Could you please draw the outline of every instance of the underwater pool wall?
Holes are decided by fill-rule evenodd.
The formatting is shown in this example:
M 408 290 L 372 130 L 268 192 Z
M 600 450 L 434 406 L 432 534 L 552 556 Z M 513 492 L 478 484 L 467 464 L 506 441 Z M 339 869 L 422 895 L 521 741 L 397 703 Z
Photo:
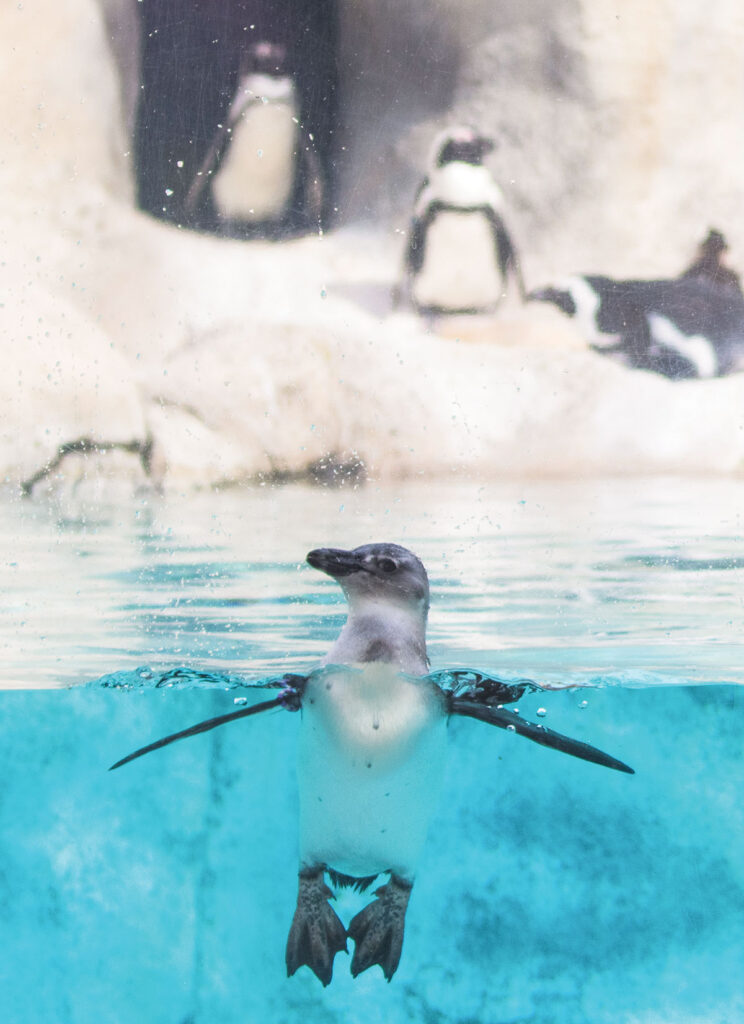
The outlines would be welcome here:
M 296 896 L 297 806 L 294 764 L 298 718 L 282 712 L 232 725 L 154 753 L 109 775 L 107 768 L 116 759 L 147 741 L 233 707 L 234 694 L 201 690 L 124 692 L 88 688 L 51 692 L 3 692 L 0 722 L 0 982 L 4 1019 L 15 1024 L 130 1024 L 222 1024 L 407 1021 L 555 1024 L 692 1024 L 739 1021 L 744 1013 L 739 967 L 744 946 L 744 826 L 740 740 L 744 723 L 744 692 L 736 686 L 587 690 L 534 695 L 519 703 L 528 719 L 545 704 L 549 726 L 597 745 L 633 764 L 632 777 L 574 760 L 473 721 L 453 722 L 446 784 L 411 900 L 401 967 L 389 986 L 375 967 L 353 982 L 345 955 L 337 955 L 333 983 L 324 990 L 307 969 L 285 978 L 284 946 Z M 346 893 L 336 907 L 345 921 L 359 908 L 359 897 Z

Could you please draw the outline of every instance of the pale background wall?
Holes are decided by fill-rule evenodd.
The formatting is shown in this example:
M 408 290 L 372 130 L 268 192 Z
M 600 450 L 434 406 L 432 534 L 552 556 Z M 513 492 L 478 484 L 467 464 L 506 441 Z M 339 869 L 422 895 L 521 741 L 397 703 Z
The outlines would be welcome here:
M 82 437 L 111 441 L 154 440 L 154 471 L 168 484 L 205 485 L 277 470 L 297 471 L 326 452 L 358 453 L 376 475 L 457 472 L 485 475 L 632 472 L 739 472 L 744 454 L 742 379 L 679 384 L 622 369 L 585 350 L 571 326 L 549 310 L 508 306 L 495 321 L 450 326 L 447 337 L 433 337 L 412 314 L 390 314 L 383 300 L 397 274 L 408 205 L 434 130 L 453 121 L 471 120 L 500 139 L 492 166 L 506 193 L 530 285 L 575 269 L 642 276 L 679 271 L 709 226 L 720 227 L 732 243 L 731 262 L 744 267 L 742 218 L 744 15 L 733 0 L 642 3 L 638 0 L 516 4 L 374 0 L 346 0 L 340 7 L 342 80 L 348 147 L 341 185 L 342 227 L 326 236 L 281 244 L 231 242 L 195 235 L 153 221 L 133 209 L 130 134 L 136 85 L 134 3 L 127 0 L 40 0 L 0 6 L 0 114 L 7 130 L 0 166 L 2 402 L 0 465 L 10 483 L 27 477 L 54 454 L 60 443 Z M 415 54 L 429 56 L 420 74 Z

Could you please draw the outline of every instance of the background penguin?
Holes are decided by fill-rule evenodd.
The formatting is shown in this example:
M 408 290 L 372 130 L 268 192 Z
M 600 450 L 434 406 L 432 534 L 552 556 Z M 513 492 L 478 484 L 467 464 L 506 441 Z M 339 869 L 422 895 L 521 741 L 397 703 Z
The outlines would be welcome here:
M 205 204 L 226 234 L 241 233 L 241 229 L 260 229 L 261 234 L 270 234 L 286 220 L 290 209 L 308 224 L 319 223 L 323 199 L 322 174 L 311 136 L 300 125 L 301 108 L 295 80 L 288 71 L 286 46 L 265 41 L 251 45 L 242 57 L 235 92 L 228 111 L 216 134 L 186 195 L 185 210 L 188 219 L 193 219 Z
M 502 706 L 518 699 L 532 683 L 512 685 L 469 671 L 448 670 L 444 685 L 428 674 L 425 632 L 430 597 L 426 571 L 416 555 L 396 544 L 365 544 L 353 550 L 317 549 L 307 554 L 308 563 L 340 583 L 350 605 L 348 619 L 318 670 L 307 676 L 289 676 L 262 685 L 280 687 L 282 692 L 273 699 L 211 719 L 137 750 L 111 767 L 116 768 L 148 752 L 231 721 L 278 707 L 302 711 L 298 773 L 300 797 L 300 863 L 298 897 L 285 954 L 288 976 L 307 964 L 325 986 L 331 981 L 335 954 L 346 949 L 348 936 L 356 943 L 350 971 L 355 976 L 378 963 L 388 981 L 399 967 L 406 911 L 422 846 L 437 799 L 445 757 L 447 720 L 454 714 L 475 718 L 583 759 L 630 774 L 634 770 L 598 749 L 529 722 Z M 375 891 L 375 898 L 345 927 L 329 904 L 333 894 L 325 881 L 326 873 L 334 886 L 352 885 L 362 892 L 381 874 L 389 874 L 389 881 Z
M 284 236 L 318 232 L 316 180 L 321 183 L 323 228 L 330 226 L 337 206 L 338 165 L 343 133 L 339 113 L 339 16 L 337 0 L 211 0 L 207 3 L 189 4 L 181 0 L 149 0 L 136 5 L 141 32 L 140 73 L 133 149 L 139 207 L 154 216 L 190 228 L 235 236 Z M 253 73 L 264 76 L 264 86 L 255 91 L 266 94 L 268 107 L 281 97 L 282 86 L 265 79 L 285 79 L 283 87 L 300 123 L 290 125 L 296 134 L 294 150 L 278 162 L 293 176 L 292 191 L 282 211 L 261 215 L 270 219 L 221 219 L 212 201 L 211 187 L 203 187 L 200 197 L 191 199 L 187 214 L 186 197 L 206 162 L 207 170 L 221 164 L 233 133 L 225 140 L 216 138 L 227 125 L 231 108 L 240 91 L 239 79 Z M 248 148 L 254 162 L 273 160 L 268 138 Z M 273 118 L 280 136 L 288 122 Z M 317 158 L 322 170 L 318 175 L 312 165 Z
M 726 375 L 744 369 L 744 296 L 728 284 L 720 285 L 703 274 L 668 280 L 616 280 L 598 275 L 570 276 L 558 285 L 536 290 L 527 297 L 531 300 L 550 302 L 576 320 L 579 329 L 592 347 L 634 368 L 651 370 L 672 379 L 707 378 Z
M 723 288 L 727 288 L 741 294 L 742 290 L 740 276 L 723 262 L 725 254 L 729 248 L 725 238 L 721 232 L 715 229 L 710 229 L 705 239 L 700 243 L 695 259 L 680 276 L 683 279 L 705 279 Z
M 503 298 L 510 275 L 514 278 L 523 299 L 524 287 L 517 252 L 503 219 L 504 200 L 501 191 L 482 162 L 484 156 L 494 148 L 493 140 L 481 136 L 468 127 L 443 133 L 435 144 L 429 173 L 422 183 L 416 197 L 405 261 L 406 282 L 411 299 L 417 311 L 425 315 L 492 312 Z

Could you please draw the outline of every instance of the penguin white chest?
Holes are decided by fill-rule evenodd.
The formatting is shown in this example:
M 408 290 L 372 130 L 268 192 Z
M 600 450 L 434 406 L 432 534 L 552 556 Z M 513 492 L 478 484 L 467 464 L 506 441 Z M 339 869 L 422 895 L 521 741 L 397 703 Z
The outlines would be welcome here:
M 278 218 L 282 214 L 291 194 L 296 170 L 297 126 L 297 111 L 294 95 L 269 101 L 258 96 L 248 104 L 232 126 L 229 146 L 212 180 L 212 194 L 217 211 L 223 218 L 254 222 Z
M 300 802 L 300 852 L 303 865 L 324 864 L 340 872 L 361 878 L 388 870 L 412 879 L 441 783 L 446 745 L 446 715 L 440 692 L 432 684 L 399 674 L 392 666 L 375 663 L 354 668 L 328 668 L 312 674 L 304 692 L 298 769 Z
M 435 216 L 426 233 L 423 264 L 412 285 L 413 298 L 419 306 L 455 311 L 487 310 L 496 306 L 502 296 L 504 286 L 498 262 L 497 249 L 492 226 L 482 210 L 443 210 Z

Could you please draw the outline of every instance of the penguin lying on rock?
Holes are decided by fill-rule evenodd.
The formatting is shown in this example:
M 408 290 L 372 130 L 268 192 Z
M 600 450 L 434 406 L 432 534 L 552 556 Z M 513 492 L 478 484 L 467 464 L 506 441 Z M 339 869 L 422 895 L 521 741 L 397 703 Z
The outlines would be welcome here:
M 510 277 L 514 277 L 522 299 L 525 294 L 518 255 L 503 218 L 504 198 L 490 172 L 482 163 L 484 156 L 494 148 L 494 141 L 464 127 L 442 133 L 435 144 L 429 172 L 421 184 L 416 196 L 405 259 L 405 284 L 394 296 L 396 303 L 406 288 L 416 310 L 423 315 L 481 313 L 494 311 L 504 295 Z
M 454 715 L 471 717 L 596 764 L 632 774 L 634 769 L 593 747 L 527 721 L 503 707 L 536 685 L 524 680 L 512 685 L 471 671 L 450 671 L 429 675 L 425 636 L 429 597 L 428 577 L 420 560 L 405 547 L 379 542 L 350 550 L 320 549 L 309 552 L 307 562 L 338 581 L 349 603 L 348 621 L 316 671 L 307 676 L 287 675 L 270 684 L 282 690 L 275 698 L 203 722 L 141 748 L 114 764 L 114 768 L 176 740 L 208 730 L 232 720 L 277 708 L 302 712 L 298 772 L 300 803 L 300 859 L 298 899 L 285 953 L 288 976 L 307 964 L 325 986 L 331 981 L 335 954 L 347 950 L 347 938 L 356 943 L 350 969 L 354 977 L 378 963 L 389 982 L 398 967 L 403 941 L 405 915 L 421 851 L 443 773 L 448 719 Z M 375 897 L 345 928 L 328 901 L 334 897 L 325 880 L 326 873 L 332 884 L 366 890 L 381 873 L 390 879 L 374 892 Z
M 530 292 L 527 299 L 552 303 L 575 320 L 579 328 L 594 349 L 614 357 L 630 367 L 650 370 L 672 379 L 707 378 L 722 376 L 744 369 L 744 295 L 727 285 L 720 285 L 705 276 L 688 276 L 667 280 L 618 280 L 596 275 L 569 277 L 557 285 Z

